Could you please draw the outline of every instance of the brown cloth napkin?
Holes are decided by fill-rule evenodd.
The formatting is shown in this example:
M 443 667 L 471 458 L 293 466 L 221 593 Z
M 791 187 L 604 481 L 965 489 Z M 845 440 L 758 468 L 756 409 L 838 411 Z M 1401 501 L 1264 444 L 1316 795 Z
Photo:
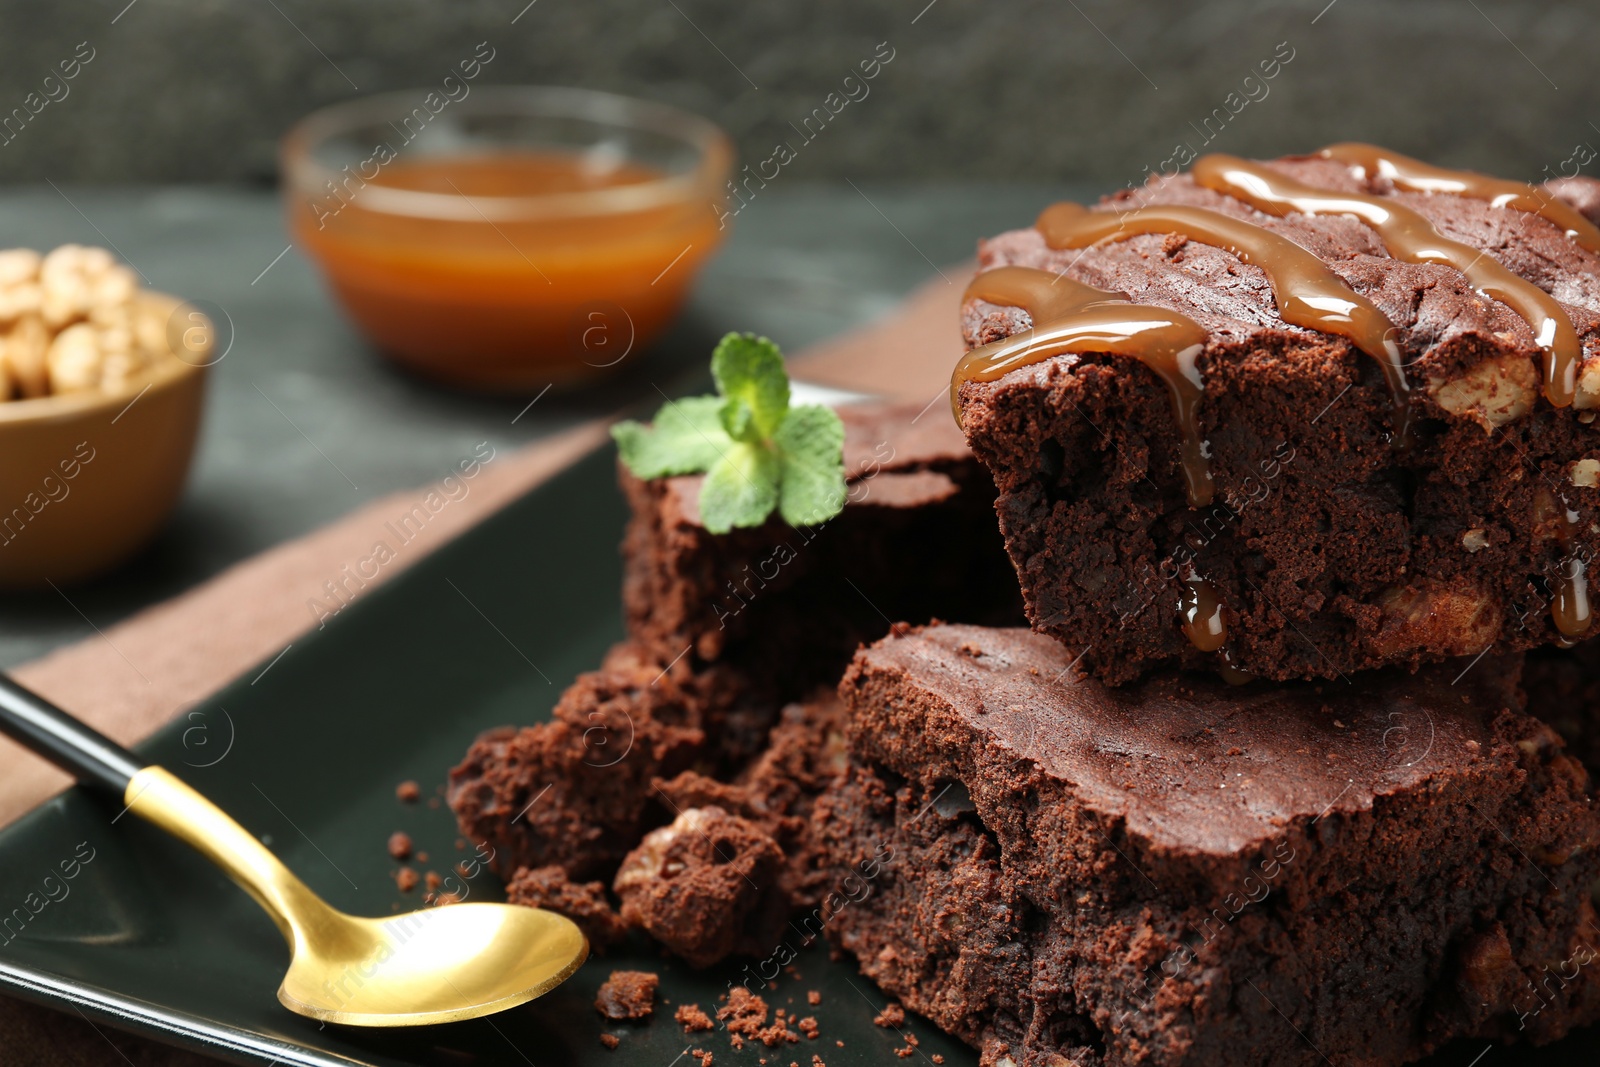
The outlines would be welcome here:
M 383 523 L 425 493 L 426 488 L 373 500 L 337 522 L 240 563 L 197 588 L 140 613 L 96 636 L 56 651 L 12 672 L 22 682 L 125 745 L 142 741 L 185 708 L 287 649 L 316 621 L 305 605 L 344 562 L 362 555 L 380 533 Z M 962 351 L 957 320 L 961 288 L 941 276 L 926 283 L 886 317 L 802 352 L 791 363 L 792 374 L 814 383 L 901 399 L 942 403 L 952 366 Z M 0 1067 L 73 1067 L 126 1062 L 143 1067 L 205 1067 L 214 1061 L 109 1030 L 76 1013 L 60 1014 L 0 998 Z M 605 421 L 583 425 L 484 466 L 469 495 L 430 521 L 416 547 L 367 587 L 385 580 L 561 470 L 605 438 Z M 66 786 L 70 779 L 0 738 L 0 825 L 6 824 Z M 963 278 L 973 269 L 968 264 L 945 272 Z

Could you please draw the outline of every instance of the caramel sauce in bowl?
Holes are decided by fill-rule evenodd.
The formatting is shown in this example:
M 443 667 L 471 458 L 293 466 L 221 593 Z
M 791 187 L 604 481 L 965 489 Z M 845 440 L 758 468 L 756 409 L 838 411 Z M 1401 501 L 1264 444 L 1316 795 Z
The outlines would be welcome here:
M 733 154 L 728 139 L 713 123 L 663 105 L 588 90 L 481 86 L 432 112 L 426 91 L 387 93 L 314 112 L 287 135 L 282 146 L 286 207 L 294 241 L 316 261 L 351 320 L 383 353 L 410 369 L 445 383 L 483 390 L 522 391 L 594 378 L 632 364 L 677 315 L 699 268 L 726 236 L 717 213 Z

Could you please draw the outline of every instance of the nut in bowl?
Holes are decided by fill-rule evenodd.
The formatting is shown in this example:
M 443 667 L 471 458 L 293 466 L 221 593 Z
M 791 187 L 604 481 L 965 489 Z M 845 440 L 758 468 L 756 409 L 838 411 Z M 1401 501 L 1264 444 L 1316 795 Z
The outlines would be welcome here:
M 438 381 L 481 390 L 525 390 L 595 378 L 630 364 L 674 319 L 700 267 L 724 235 L 717 213 L 733 152 L 723 132 L 703 119 L 663 105 L 587 90 L 520 87 L 473 87 L 464 62 L 462 78 L 446 77 L 442 91 L 395 92 L 341 104 L 308 116 L 285 137 L 282 153 L 289 223 L 298 244 L 317 261 L 345 311 L 380 350 L 405 367 Z
M 13 588 L 75 582 L 109 570 L 145 545 L 165 521 L 181 494 L 200 424 L 206 368 L 215 359 L 212 323 L 175 297 L 140 289 L 135 273 L 102 249 L 65 245 L 46 255 L 24 249 L 0 251 L 0 551 L 0 587 Z

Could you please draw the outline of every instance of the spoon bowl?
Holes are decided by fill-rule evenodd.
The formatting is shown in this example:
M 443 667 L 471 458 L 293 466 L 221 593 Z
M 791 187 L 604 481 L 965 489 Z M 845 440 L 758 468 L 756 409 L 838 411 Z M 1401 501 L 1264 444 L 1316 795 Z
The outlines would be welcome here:
M 430 1025 L 474 1018 L 510 1008 L 540 996 L 573 974 L 588 956 L 588 941 L 571 920 L 549 911 L 502 904 L 462 903 L 381 919 L 358 918 L 337 911 L 315 894 L 249 833 L 193 789 L 159 766 L 145 766 L 132 774 L 124 794 L 130 811 L 187 842 L 212 860 L 257 900 L 278 925 L 291 949 L 291 965 L 278 996 L 288 1009 L 313 1018 L 349 1026 L 392 1027 Z
M 461 1020 L 512 1008 L 544 994 L 574 973 L 587 957 L 587 944 L 576 926 L 564 917 L 538 909 L 490 903 L 463 903 L 379 919 L 358 918 L 331 911 L 316 940 L 295 945 L 293 959 L 277 996 L 285 1006 L 300 1014 L 340 1025 L 393 1027 L 436 1024 Z

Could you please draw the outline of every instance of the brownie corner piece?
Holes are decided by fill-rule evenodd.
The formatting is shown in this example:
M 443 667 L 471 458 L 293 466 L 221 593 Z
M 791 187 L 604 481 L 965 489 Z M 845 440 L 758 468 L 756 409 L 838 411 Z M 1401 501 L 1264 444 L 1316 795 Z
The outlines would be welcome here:
M 1210 678 L 1164 674 L 1113 690 L 1083 674 L 1069 649 L 1030 631 L 935 625 L 861 650 L 840 687 L 849 720 L 848 769 L 818 804 L 823 848 L 839 877 L 872 869 L 872 892 L 831 918 L 827 934 L 889 993 L 999 1061 L 1030 1067 L 1066 1062 L 1169 1067 L 1251 1062 L 1404 1064 L 1457 1038 L 1553 1040 L 1600 1015 L 1600 982 L 1591 965 L 1600 942 L 1589 890 L 1600 870 L 1600 827 L 1584 772 L 1551 730 L 1517 709 L 1516 657 L 1487 657 L 1454 686 L 1460 665 L 1408 674 L 1378 671 L 1346 683 L 1232 687 Z

